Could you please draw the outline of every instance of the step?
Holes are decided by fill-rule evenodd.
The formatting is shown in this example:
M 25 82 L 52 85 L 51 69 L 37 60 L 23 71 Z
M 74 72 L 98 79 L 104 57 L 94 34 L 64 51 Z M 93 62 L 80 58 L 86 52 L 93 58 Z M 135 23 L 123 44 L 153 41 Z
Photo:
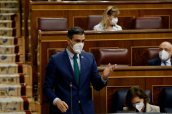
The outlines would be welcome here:
M 3 0 L 5 1 L 0 1 L 1 8 L 18 8 L 18 1 L 7 1 Z
M 14 112 L 4 112 L 0 114 L 40 114 L 38 112 L 34 112 L 26 111 L 22 111 L 18 112 L 17 110 L 17 112 L 13 111 Z
M 18 74 L 18 69 L 19 65 L 14 63 L 12 64 L 0 64 L 0 74 Z
M 1 1 L 19 1 L 17 0 L 0 0 Z
M 15 36 L 19 36 L 20 34 L 20 30 L 19 29 L 11 28 L 0 28 L 0 36 L 12 36 L 10 37 Z
M 15 45 L 22 46 L 26 43 L 25 42 L 24 38 L 11 37 L 5 36 L 0 36 L 0 43 L 1 47 L 3 44 L 4 46 L 7 45 Z
M 4 85 L 0 84 L 0 97 L 5 97 L 9 96 L 12 97 L 10 96 L 14 97 L 12 96 L 17 97 L 21 96 L 26 97 L 33 97 L 32 91 L 32 87 L 31 86 L 19 85 Z
M 16 74 L 8 74 L 2 75 L 1 73 L 0 78 L 0 84 L 8 85 L 11 84 L 9 85 L 19 84 L 17 85 L 23 84 L 28 86 L 32 86 L 32 79 L 31 81 L 32 77 L 30 77 L 30 75 Z
M 10 112 L 17 111 L 26 111 L 30 110 L 34 111 L 38 109 L 36 109 L 36 104 L 33 98 L 19 97 L 0 97 L 0 104 L 2 108 L 1 108 L 2 110 L 0 112 L 1 112 L 8 111 L 6 112 L 12 111 Z
M 0 20 L 15 20 L 15 17 L 18 15 L 15 13 L 2 13 L 1 11 L 0 16 Z
M 25 63 L 25 55 L 11 54 L 0 54 L 0 64 L 13 63 Z M 1 49 L 1 48 L 0 47 L 0 49 Z
M 26 50 L 22 50 L 25 48 L 23 46 L 13 45 L 0 45 L 0 54 L 17 54 L 24 55 L 25 54 L 24 51 Z
M 3 13 L 18 13 L 18 8 L 0 8 L 0 12 Z
M 8 20 L 0 20 L 0 28 L 16 28 L 16 21 Z
M 3 74 L 16 74 L 21 73 L 19 74 L 29 75 L 32 79 L 32 70 L 31 66 L 27 65 L 23 65 L 18 63 L 8 63 L 4 64 L 0 64 L 0 75 Z

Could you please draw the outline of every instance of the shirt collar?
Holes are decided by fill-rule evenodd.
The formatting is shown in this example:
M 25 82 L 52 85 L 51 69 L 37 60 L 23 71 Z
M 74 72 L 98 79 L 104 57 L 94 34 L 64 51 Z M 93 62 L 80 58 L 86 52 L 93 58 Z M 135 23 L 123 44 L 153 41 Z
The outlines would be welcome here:
M 171 62 L 171 58 L 166 61 L 168 63 L 170 63 Z
M 170 58 L 166 61 L 164 62 L 171 63 L 171 58 Z M 162 64 L 164 61 L 161 61 Z
M 66 49 L 68 55 L 72 60 L 74 56 L 74 54 L 68 50 L 68 46 Z M 77 54 L 78 59 L 79 58 L 79 54 Z

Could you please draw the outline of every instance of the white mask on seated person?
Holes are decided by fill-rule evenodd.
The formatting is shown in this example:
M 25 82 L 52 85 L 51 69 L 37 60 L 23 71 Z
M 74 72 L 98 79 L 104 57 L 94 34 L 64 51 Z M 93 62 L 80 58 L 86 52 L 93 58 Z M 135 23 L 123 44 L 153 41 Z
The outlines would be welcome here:
M 169 57 L 169 53 L 167 51 L 163 50 L 159 52 L 159 56 L 162 61 L 164 61 L 168 59 Z
M 84 46 L 84 44 L 83 43 L 79 43 L 73 44 L 74 43 L 70 40 L 73 45 L 73 48 L 71 47 L 75 53 L 80 54 Z M 70 46 L 71 46 L 71 45 L 70 44 Z
M 118 18 L 112 18 L 112 21 L 109 20 L 110 24 L 112 25 L 116 25 L 118 21 Z
M 141 111 L 144 105 L 144 103 L 142 102 L 138 103 L 132 105 L 139 111 Z

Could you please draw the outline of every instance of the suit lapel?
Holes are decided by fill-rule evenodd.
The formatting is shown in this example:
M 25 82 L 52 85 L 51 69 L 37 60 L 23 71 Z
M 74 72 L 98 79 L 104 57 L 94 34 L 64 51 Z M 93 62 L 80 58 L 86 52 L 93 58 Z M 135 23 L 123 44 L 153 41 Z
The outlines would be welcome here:
M 74 76 L 74 72 L 71 65 L 68 54 L 67 55 L 66 49 L 63 54 L 63 58 L 68 68 L 68 69 L 72 75 L 76 85 L 78 85 L 76 79 L 75 74 Z
M 157 60 L 158 58 L 157 63 L 158 67 L 160 65 L 161 67 L 161 60 L 158 56 Z
M 146 112 L 152 112 L 152 109 L 149 103 L 147 103 L 146 106 Z
M 80 75 L 79 88 L 81 88 L 83 83 L 84 79 L 83 75 L 86 67 L 87 65 L 86 66 L 87 62 L 85 57 L 84 59 L 84 56 L 81 52 L 80 57 L 81 68 Z

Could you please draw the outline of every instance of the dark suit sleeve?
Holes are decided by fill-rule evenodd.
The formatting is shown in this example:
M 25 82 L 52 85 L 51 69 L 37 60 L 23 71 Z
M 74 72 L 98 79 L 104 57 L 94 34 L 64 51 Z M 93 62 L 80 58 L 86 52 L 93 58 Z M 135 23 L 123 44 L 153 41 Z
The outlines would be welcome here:
M 147 66 L 151 66 L 151 65 L 150 61 L 147 61 Z
M 56 78 L 55 80 L 56 74 L 56 72 L 57 70 L 55 66 L 53 57 L 50 57 L 49 63 L 48 64 L 46 68 L 46 73 L 44 81 L 43 89 L 43 93 L 46 97 L 50 103 L 53 103 L 53 101 L 56 97 L 57 99 L 57 97 L 54 92 L 53 89 L 54 89 L 54 85 Z
M 91 81 L 93 86 L 95 90 L 99 91 L 100 90 L 105 86 L 107 85 L 107 81 L 104 85 L 104 83 L 101 79 L 101 76 L 100 76 L 98 71 L 96 62 L 93 55 L 92 54 L 93 58 L 92 68 L 91 75 Z

